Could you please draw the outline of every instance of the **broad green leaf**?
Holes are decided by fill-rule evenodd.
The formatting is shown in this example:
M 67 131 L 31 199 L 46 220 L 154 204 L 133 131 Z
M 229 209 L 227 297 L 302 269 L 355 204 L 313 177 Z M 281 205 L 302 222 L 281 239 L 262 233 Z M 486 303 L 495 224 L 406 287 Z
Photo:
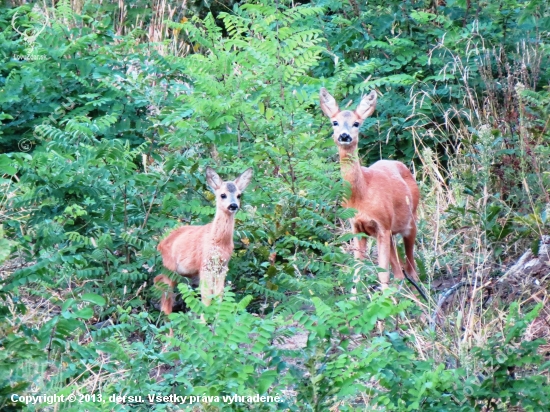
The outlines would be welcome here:
M 100 306 L 104 306 L 106 303 L 106 299 L 101 296 L 97 294 L 93 293 L 86 293 L 82 295 L 82 300 L 93 303 Z

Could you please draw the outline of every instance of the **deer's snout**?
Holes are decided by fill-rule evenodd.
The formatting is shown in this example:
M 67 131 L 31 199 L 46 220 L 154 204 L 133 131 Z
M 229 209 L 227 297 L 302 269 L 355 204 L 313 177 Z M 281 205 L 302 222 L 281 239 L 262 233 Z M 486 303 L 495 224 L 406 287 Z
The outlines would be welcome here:
M 239 206 L 235 203 L 231 203 L 228 207 L 229 210 L 233 212 L 237 210 L 238 210 Z
M 351 143 L 352 141 L 352 137 L 347 133 L 343 133 L 339 135 L 338 140 L 339 142 L 344 143 Z

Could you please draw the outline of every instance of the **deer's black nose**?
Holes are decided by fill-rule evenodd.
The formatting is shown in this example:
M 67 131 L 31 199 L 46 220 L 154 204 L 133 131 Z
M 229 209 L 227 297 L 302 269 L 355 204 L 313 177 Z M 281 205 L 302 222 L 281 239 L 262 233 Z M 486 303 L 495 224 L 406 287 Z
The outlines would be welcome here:
M 352 140 L 351 136 L 347 133 L 343 133 L 339 136 L 338 140 L 341 142 L 343 142 L 348 143 L 352 141 Z
M 239 207 L 236 203 L 231 203 L 228 207 L 229 210 L 232 211 L 236 211 Z

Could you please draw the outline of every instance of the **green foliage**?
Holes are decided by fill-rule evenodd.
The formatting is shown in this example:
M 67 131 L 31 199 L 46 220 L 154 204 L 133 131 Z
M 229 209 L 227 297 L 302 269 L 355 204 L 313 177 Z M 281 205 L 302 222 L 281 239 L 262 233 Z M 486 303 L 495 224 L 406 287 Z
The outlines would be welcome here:
M 342 224 L 356 212 L 339 206 L 348 189 L 339 178 L 337 156 L 327 122 L 318 109 L 318 89 L 324 85 L 344 104 L 375 88 L 380 96 L 376 114 L 364 123 L 360 147 L 363 165 L 383 157 L 417 162 L 418 147 L 427 147 L 448 165 L 461 158 L 458 200 L 445 214 L 448 232 L 460 232 L 452 241 L 472 245 L 462 229 L 475 228 L 498 263 L 510 258 L 510 249 L 522 239 L 537 243 L 548 228 L 548 91 L 541 87 L 548 83 L 548 13 L 541 2 L 508 0 L 473 9 L 469 2 L 345 2 L 322 0 L 307 4 L 265 0 L 240 4 L 196 2 L 165 17 L 162 42 L 148 43 L 161 18 L 143 1 L 101 3 L 85 2 L 79 9 L 68 1 L 0 10 L 0 186 L 5 193 L 0 199 L 0 264 L 15 256 L 25 264 L 1 273 L 0 303 L 0 409 L 21 410 L 25 405 L 9 400 L 11 393 L 29 393 L 33 385 L 44 393 L 103 395 L 105 404 L 86 399 L 79 405 L 62 405 L 69 410 L 172 410 L 169 402 L 114 401 L 110 396 L 157 394 L 161 396 L 280 396 L 276 403 L 198 399 L 192 407 L 211 410 L 353 410 L 368 407 L 395 411 L 484 410 L 520 405 L 527 410 L 548 410 L 547 367 L 537 353 L 542 340 L 525 341 L 525 328 L 537 316 L 536 310 L 523 317 L 514 305 L 503 333 L 489 338 L 487 347 L 472 347 L 472 363 L 460 367 L 441 361 L 437 339 L 408 299 L 393 292 L 372 293 L 377 268 L 371 262 L 356 262 L 345 249 L 352 237 Z M 205 308 L 189 286 L 180 288 L 188 311 L 159 319 L 152 303 L 151 279 L 163 270 L 156 247 L 161 236 L 179 224 L 204 224 L 212 220 L 214 201 L 202 175 L 206 165 L 212 165 L 223 177 L 232 178 L 252 165 L 256 180 L 245 193 L 235 229 L 235 250 L 230 264 L 224 301 Z M 360 276 L 357 300 L 349 299 L 353 276 Z M 167 52 L 167 43 L 185 46 L 186 52 Z M 461 256 L 450 256 L 454 264 L 462 264 Z M 418 181 L 430 173 L 419 168 Z M 425 341 L 437 349 L 424 350 Z
M 223 400 L 223 396 L 253 396 L 258 394 L 263 396 L 279 394 L 286 380 L 280 373 L 287 366 L 273 346 L 276 328 L 275 321 L 256 317 L 244 310 L 253 296 L 247 296 L 239 302 L 234 302 L 234 294 L 226 290 L 224 301 L 205 308 L 189 288 L 184 286 L 182 290 L 182 296 L 190 310 L 188 313 L 171 315 L 171 325 L 174 329 L 174 338 L 168 338 L 171 350 L 162 357 L 169 365 L 177 361 L 172 371 L 165 375 L 166 383 L 172 387 L 171 393 L 186 396 L 218 396 L 218 400 L 209 404 L 221 408 L 228 402 Z M 268 404 L 264 409 L 277 410 L 286 405 L 282 402 Z M 236 400 L 230 407 L 238 411 L 247 404 Z M 261 403 L 257 408 L 262 409 Z
M 467 387 L 471 385 L 468 396 L 472 405 L 478 405 L 474 410 L 495 410 L 508 409 L 512 406 L 520 405 L 524 410 L 531 411 L 544 410 L 550 403 L 550 391 L 546 377 L 541 375 L 550 367 L 549 362 L 543 363 L 543 358 L 538 352 L 540 346 L 545 342 L 541 339 L 527 341 L 523 339 L 527 326 L 537 317 L 543 305 L 539 305 L 523 317 L 519 315 L 519 307 L 515 302 L 511 307 L 503 333 L 490 338 L 487 347 L 474 348 L 474 355 L 484 366 L 480 375 L 470 378 L 466 383 Z M 534 370 L 534 374 L 523 375 L 520 370 Z M 482 409 L 482 404 L 487 409 Z
M 15 242 L 5 238 L 5 234 L 2 226 L 0 224 L 0 264 L 2 263 L 8 258 L 10 254 L 10 250 L 15 244 Z

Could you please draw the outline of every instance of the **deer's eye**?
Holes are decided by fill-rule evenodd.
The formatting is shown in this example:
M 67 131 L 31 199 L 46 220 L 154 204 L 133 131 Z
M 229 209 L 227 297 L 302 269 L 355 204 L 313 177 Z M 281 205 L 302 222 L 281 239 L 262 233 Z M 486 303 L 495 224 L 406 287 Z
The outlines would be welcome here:
M 338 122 L 337 121 L 333 121 L 333 125 L 336 126 L 338 126 Z
M 223 199 L 227 198 L 227 195 L 225 194 L 221 194 L 221 198 Z
M 353 127 L 359 127 L 360 126 L 359 122 L 355 122 L 353 125 Z
M 237 198 L 240 199 L 241 198 L 241 194 L 237 195 Z

